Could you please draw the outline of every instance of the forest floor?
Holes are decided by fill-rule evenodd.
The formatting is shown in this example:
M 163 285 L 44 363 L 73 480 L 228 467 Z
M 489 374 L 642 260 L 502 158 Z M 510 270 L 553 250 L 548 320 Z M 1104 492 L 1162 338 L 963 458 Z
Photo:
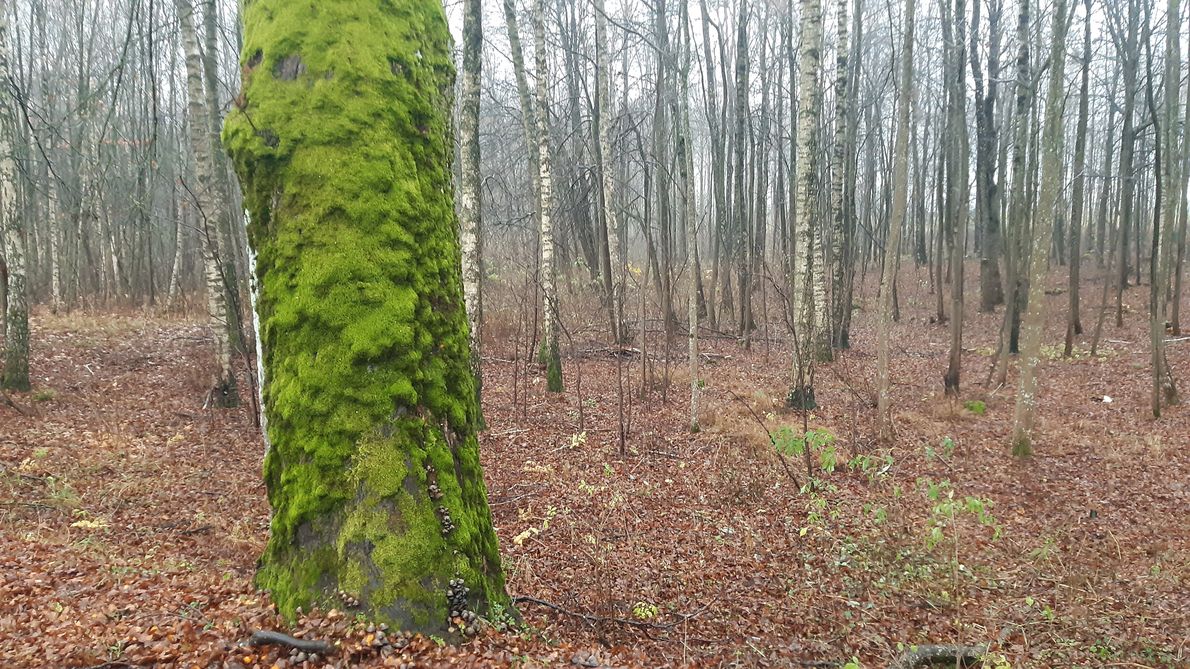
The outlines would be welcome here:
M 492 344 L 485 364 L 483 462 L 510 593 L 522 599 L 523 630 L 488 631 L 458 648 L 420 637 L 383 657 L 363 623 L 340 611 L 314 612 L 299 622 L 298 633 L 339 643 L 333 666 L 643 666 L 840 667 L 854 657 L 865 667 L 884 667 L 902 648 L 925 643 L 988 644 L 996 667 L 1190 667 L 1190 409 L 1174 406 L 1159 421 L 1150 417 L 1146 288 L 1129 289 L 1123 329 L 1108 320 L 1100 355 L 1089 356 L 1089 332 L 1069 360 L 1060 358 L 1067 295 L 1051 294 L 1034 458 L 1019 462 L 1008 453 L 1016 374 L 1003 389 L 984 388 L 1000 315 L 967 313 L 962 399 L 941 396 L 949 330 L 929 321 L 934 308 L 923 277 L 903 272 L 902 321 L 895 327 L 893 369 L 898 444 L 884 451 L 873 443 L 875 346 L 870 296 L 858 300 L 851 349 L 817 371 L 819 409 L 808 416 L 817 486 L 807 491 L 805 465 L 789 435 L 801 433 L 802 415 L 782 410 L 791 357 L 778 329 L 746 351 L 731 338 L 705 339 L 703 431 L 690 434 L 684 337 L 674 343 L 671 384 L 655 383 L 641 400 L 641 356 L 614 358 L 598 341 L 597 309 L 566 349 L 567 392 L 548 396 L 537 370 L 522 375 L 511 344 Z M 250 403 L 239 410 L 203 410 L 205 330 L 192 321 L 126 314 L 52 316 L 39 312 L 33 324 L 35 390 L 11 396 L 22 412 L 0 403 L 0 667 L 295 666 L 291 656 L 241 645 L 255 629 L 287 629 L 251 580 L 267 535 L 269 513 L 259 469 L 263 450 Z M 617 448 L 617 363 L 627 379 L 630 436 L 624 454 Z M 1190 396 L 1190 340 L 1170 343 L 1169 360 Z M 1084 287 L 1084 325 L 1092 331 L 1100 287 L 1090 280 Z M 488 313 L 515 313 L 515 299 L 493 296 Z M 492 337 L 512 342 L 515 324 L 504 323 Z M 766 429 L 788 454 L 784 467 Z

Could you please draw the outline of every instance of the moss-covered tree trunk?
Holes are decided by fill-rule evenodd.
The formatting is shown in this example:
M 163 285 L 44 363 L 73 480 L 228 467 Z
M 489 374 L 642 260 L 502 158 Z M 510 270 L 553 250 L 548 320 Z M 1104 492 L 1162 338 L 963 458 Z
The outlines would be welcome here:
M 225 123 L 224 139 L 241 179 L 250 216 L 249 239 L 255 251 L 265 379 L 264 402 L 271 445 L 263 467 L 273 514 L 269 541 L 256 579 L 287 616 L 300 606 L 357 604 L 361 612 L 404 629 L 435 633 L 471 626 L 472 614 L 486 615 L 508 603 L 479 460 L 476 430 L 480 415 L 472 373 L 451 182 L 452 135 L 450 109 L 454 72 L 446 20 L 439 0 L 395 0 L 383 3 L 252 0 L 244 5 L 243 95 Z

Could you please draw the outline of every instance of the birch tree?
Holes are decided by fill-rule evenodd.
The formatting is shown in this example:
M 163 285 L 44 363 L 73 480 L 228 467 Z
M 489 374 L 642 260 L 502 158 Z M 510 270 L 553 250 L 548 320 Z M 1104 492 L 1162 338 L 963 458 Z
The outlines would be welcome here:
M 4 262 L 6 266 L 5 359 L 1 386 L 5 389 L 30 391 L 29 350 L 29 316 L 27 274 L 27 230 L 18 206 L 16 157 L 17 145 L 17 113 L 14 96 L 10 93 L 9 8 L 7 0 L 0 0 L 0 224 L 3 228 Z
M 796 140 L 797 161 L 795 182 L 797 205 L 794 217 L 795 252 L 793 262 L 793 283 L 791 290 L 795 345 L 795 359 L 793 367 L 793 383 L 787 402 L 791 407 L 810 409 L 815 407 L 813 364 L 823 353 L 822 346 L 824 333 L 820 325 L 826 309 L 825 291 L 822 274 L 822 246 L 819 226 L 815 222 L 817 190 L 817 130 L 821 101 L 820 85 L 818 77 L 822 46 L 822 10 L 820 0 L 801 0 L 801 16 L 802 38 L 798 61 L 799 100 Z M 829 342 L 825 350 L 829 356 Z
M 461 153 L 459 200 L 460 238 L 463 289 L 470 331 L 471 364 L 477 387 L 482 388 L 481 362 L 483 323 L 483 256 L 482 202 L 479 130 L 482 62 L 482 0 L 465 0 L 463 22 L 462 81 L 460 97 L 459 130 Z
M 221 266 L 218 218 L 219 204 L 216 200 L 213 163 L 207 115 L 213 112 L 206 107 L 206 94 L 204 89 L 201 59 L 190 0 L 175 0 L 186 64 L 188 107 L 188 126 L 197 184 L 192 193 L 198 215 L 199 229 L 202 240 L 202 257 L 206 287 L 206 304 L 214 351 L 214 368 L 207 403 L 222 407 L 238 406 L 239 400 L 235 374 L 232 363 L 226 288 Z
M 556 282 L 554 227 L 552 218 L 553 190 L 548 119 L 549 115 L 548 74 L 544 22 L 543 0 L 532 0 L 532 17 L 534 32 L 536 76 L 536 101 L 535 110 L 540 208 L 541 283 L 544 300 L 543 336 L 540 357 L 547 369 L 547 389 L 551 392 L 562 392 L 563 382 L 559 342 L 559 309 Z

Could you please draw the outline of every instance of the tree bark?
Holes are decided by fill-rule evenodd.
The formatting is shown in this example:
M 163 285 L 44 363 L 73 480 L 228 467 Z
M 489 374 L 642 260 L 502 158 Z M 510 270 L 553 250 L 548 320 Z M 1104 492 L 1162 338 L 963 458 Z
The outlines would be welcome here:
M 5 350 L 4 368 L 0 388 L 24 392 L 30 390 L 29 351 L 29 315 L 27 275 L 27 233 L 24 218 L 18 211 L 16 173 L 16 144 L 17 112 L 14 99 L 6 90 L 0 97 L 0 222 L 3 226 L 4 261 L 6 265 Z M 0 2 L 0 81 L 5 88 L 9 85 L 10 70 L 9 33 L 9 14 L 6 7 Z
M 1050 56 L 1050 78 L 1046 101 L 1042 148 L 1042 172 L 1036 221 L 1032 225 L 1028 306 L 1022 325 L 1022 337 L 1020 375 L 1013 425 L 1012 448 L 1016 457 L 1027 457 L 1031 455 L 1038 386 L 1037 372 L 1045 314 L 1045 279 L 1053 233 L 1055 210 L 1061 185 L 1063 131 L 1062 104 L 1065 85 L 1064 75 L 1066 30 L 1068 25 L 1066 0 L 1056 0 Z
M 797 206 L 794 215 L 795 243 L 793 282 L 791 289 L 795 344 L 795 359 L 793 367 L 793 385 L 786 402 L 793 408 L 811 409 L 817 406 L 814 394 L 813 363 L 823 357 L 829 357 L 830 348 L 820 324 L 827 317 L 822 260 L 822 246 L 819 226 L 814 221 L 817 192 L 817 130 L 821 101 L 821 93 L 818 77 L 822 46 L 822 10 L 820 0 L 801 0 L 802 41 L 798 59 L 799 97 L 797 135 L 797 156 L 795 186 L 797 194 Z
M 188 125 L 197 183 L 192 193 L 197 210 L 207 296 L 207 313 L 212 333 L 214 353 L 214 365 L 207 403 L 221 407 L 236 407 L 239 401 L 236 379 L 232 365 L 226 285 L 220 261 L 219 246 L 220 230 L 218 224 L 219 206 L 216 201 L 208 117 L 212 111 L 206 107 L 202 76 L 202 66 L 194 22 L 193 9 L 188 0 L 175 0 L 186 63 L 188 106 Z
M 563 389 L 563 381 L 559 342 L 559 310 L 556 280 L 554 227 L 552 218 L 553 192 L 548 118 L 549 114 L 548 75 L 544 23 L 543 0 L 533 0 L 533 19 L 536 71 L 536 131 L 540 205 L 541 282 L 544 301 L 543 338 L 540 357 L 547 370 L 547 391 L 560 393 Z
M 359 613 L 405 630 L 446 636 L 474 628 L 474 618 L 509 606 L 479 460 L 476 434 L 481 416 L 471 369 L 457 230 L 451 192 L 453 63 L 446 17 L 438 0 L 400 0 L 389 3 L 293 3 L 286 0 L 256 0 L 245 7 L 243 107 L 229 115 L 224 136 L 245 190 L 251 244 L 256 251 L 270 449 L 263 466 L 272 513 L 270 539 L 256 578 L 283 614 L 292 619 L 298 607 L 338 605 L 336 592 L 359 601 Z
M 996 180 L 998 145 L 995 111 L 1000 75 L 1000 23 L 1002 8 L 1000 0 L 990 1 L 988 9 L 987 85 L 985 90 L 983 74 L 978 55 L 978 38 L 981 1 L 975 0 L 972 6 L 972 17 L 970 50 L 972 74 L 975 86 L 975 110 L 977 142 L 976 177 L 977 216 L 982 234 L 980 265 L 980 285 L 981 311 L 990 312 L 1004 301 L 999 262 L 1001 251 L 1001 233 L 1000 212 L 1002 195 Z
M 1179 0 L 1168 0 L 1163 112 L 1159 130 L 1163 134 L 1160 167 L 1164 188 L 1158 190 L 1163 197 L 1161 205 L 1162 221 L 1153 220 L 1154 256 L 1151 260 L 1150 303 L 1151 366 L 1152 378 L 1151 406 L 1154 417 L 1160 417 L 1163 404 L 1168 405 L 1178 402 L 1178 394 L 1165 349 L 1165 328 L 1170 293 L 1169 285 L 1178 207 L 1185 189 L 1180 175 L 1181 149 L 1177 124 L 1179 117 L 1181 66 L 1181 52 L 1179 42 L 1181 24 Z
M 604 0 L 595 0 L 595 20 L 597 87 L 597 113 L 600 179 L 605 226 L 605 240 L 608 257 L 605 285 L 609 287 L 609 322 L 613 343 L 621 343 L 625 337 L 625 330 L 623 326 L 623 282 L 619 237 L 619 223 L 616 210 L 615 176 L 611 164 L 612 147 L 610 130 L 611 114 L 610 69 L 607 38 L 607 19 Z
M 965 70 L 967 51 L 963 43 L 966 38 L 965 0 L 954 0 L 953 19 L 944 17 L 943 32 L 950 54 L 948 97 L 947 213 L 948 224 L 947 243 L 950 256 L 951 295 L 950 347 L 947 371 L 944 378 L 944 389 L 947 395 L 958 396 L 960 388 L 964 299 L 964 264 L 969 194 L 968 179 L 969 145 L 966 120 L 966 99 Z M 950 0 L 943 0 L 945 6 Z
M 848 146 L 849 96 L 848 0 L 837 0 L 837 33 L 835 90 L 836 102 L 832 164 L 831 200 L 833 223 L 831 258 L 832 275 L 831 286 L 832 310 L 831 331 L 832 347 L 836 349 L 849 349 L 849 333 L 847 329 L 846 311 L 851 310 L 851 298 L 847 286 L 848 275 L 855 270 L 848 260 L 848 209 L 845 202 L 847 167 L 852 146 Z
M 477 391 L 481 393 L 482 385 L 481 361 L 483 324 L 483 248 L 481 159 L 479 133 L 482 56 L 482 0 L 465 0 L 463 22 L 462 82 L 460 95 L 459 132 L 461 159 L 459 198 L 459 223 L 463 290 L 469 324 L 472 372 L 475 378 Z
M 915 0 L 904 0 L 904 39 L 901 57 L 901 68 L 897 107 L 897 122 L 894 151 L 893 180 L 893 198 L 888 239 L 886 243 L 880 285 L 880 305 L 877 349 L 878 369 L 878 409 L 879 439 L 886 444 L 892 443 L 894 435 L 891 410 L 889 364 L 891 329 L 893 320 L 895 285 L 899 259 L 899 251 L 907 210 L 910 117 L 913 89 L 913 54 L 915 19 Z
M 1080 315 L 1080 286 L 1082 222 L 1085 194 L 1086 144 L 1089 110 L 1089 81 L 1091 57 L 1091 9 L 1090 0 L 1084 0 L 1085 10 L 1083 55 L 1074 163 L 1073 167 L 1074 175 L 1071 199 L 1071 210 L 1067 242 L 1069 261 L 1068 287 L 1069 303 L 1064 353 L 1068 357 L 1073 354 L 1073 338 L 1083 332 Z

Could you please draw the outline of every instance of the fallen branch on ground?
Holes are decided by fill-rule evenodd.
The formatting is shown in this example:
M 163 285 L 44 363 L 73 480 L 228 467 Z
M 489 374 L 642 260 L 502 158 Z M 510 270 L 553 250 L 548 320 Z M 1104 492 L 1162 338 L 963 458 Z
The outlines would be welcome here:
M 263 630 L 252 633 L 248 643 L 253 646 L 278 645 L 294 648 L 300 651 L 310 653 L 319 653 L 325 655 L 333 651 L 331 644 L 325 641 L 299 639 L 295 637 L 274 631 Z
M 941 645 L 927 645 L 911 646 L 904 651 L 889 665 L 889 669 L 914 669 L 918 667 L 934 665 L 941 666 L 955 666 L 957 662 L 972 663 L 978 662 L 986 653 L 986 648 L 982 646 L 967 646 L 948 644 Z

